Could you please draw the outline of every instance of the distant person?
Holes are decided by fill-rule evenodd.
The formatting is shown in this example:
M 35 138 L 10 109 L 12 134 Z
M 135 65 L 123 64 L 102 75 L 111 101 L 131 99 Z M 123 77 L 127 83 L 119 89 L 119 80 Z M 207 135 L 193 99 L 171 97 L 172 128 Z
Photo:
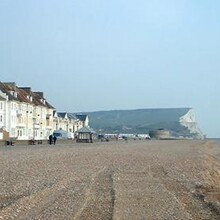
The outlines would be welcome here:
M 90 143 L 93 143 L 92 134 L 90 134 Z
M 54 146 L 56 144 L 57 138 L 56 136 L 53 136 L 53 140 Z
M 53 141 L 53 136 L 51 135 L 53 134 L 49 135 L 49 144 L 51 145 Z

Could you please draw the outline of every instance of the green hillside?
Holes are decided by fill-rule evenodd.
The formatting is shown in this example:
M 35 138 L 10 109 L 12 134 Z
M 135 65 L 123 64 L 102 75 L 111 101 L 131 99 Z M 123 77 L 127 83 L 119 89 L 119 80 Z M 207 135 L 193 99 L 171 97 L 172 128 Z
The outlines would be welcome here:
M 96 130 L 106 133 L 146 133 L 152 130 L 163 128 L 171 131 L 175 134 L 186 134 L 190 132 L 178 122 L 180 117 L 186 114 L 191 108 L 171 108 L 169 109 L 148 109 L 126 110 L 117 110 L 105 111 L 89 112 L 87 113 L 89 117 L 90 122 L 90 126 Z

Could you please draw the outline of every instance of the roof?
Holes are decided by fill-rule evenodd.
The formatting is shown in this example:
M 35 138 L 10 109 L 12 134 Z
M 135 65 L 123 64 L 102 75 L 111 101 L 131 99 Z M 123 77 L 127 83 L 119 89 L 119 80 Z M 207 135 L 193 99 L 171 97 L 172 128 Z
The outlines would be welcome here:
M 0 101 L 3 101 L 7 99 L 3 98 L 0 94 Z
M 8 96 L 9 100 L 17 101 L 32 104 L 38 106 L 43 106 L 47 108 L 54 109 L 54 107 L 46 101 L 47 100 L 43 97 L 43 93 L 41 92 L 33 92 L 31 89 L 31 87 L 17 87 L 15 82 L 0 82 L 0 90 Z
M 47 102 L 45 98 L 43 98 L 39 92 L 32 92 L 33 100 L 34 104 L 42 106 L 49 108 L 55 109 L 54 108 L 54 107 Z
M 92 128 L 86 127 L 84 127 L 80 129 L 79 128 L 78 133 L 96 133 Z
M 4 83 L 0 82 L 0 90 L 7 95 L 9 100 L 10 100 L 18 101 L 18 98 L 13 95 L 12 95 L 11 91 L 15 92 L 16 88 L 15 87 L 15 83 Z
M 66 118 L 67 114 L 66 112 L 57 112 L 57 116 L 61 118 Z
M 0 91 L 0 100 L 2 101 L 7 100 L 7 95 L 1 91 L 1 88 Z
M 69 119 L 78 120 L 78 118 L 72 113 L 67 113 L 67 115 Z
M 81 121 L 86 121 L 87 118 L 89 116 L 85 114 L 76 114 L 75 116 Z

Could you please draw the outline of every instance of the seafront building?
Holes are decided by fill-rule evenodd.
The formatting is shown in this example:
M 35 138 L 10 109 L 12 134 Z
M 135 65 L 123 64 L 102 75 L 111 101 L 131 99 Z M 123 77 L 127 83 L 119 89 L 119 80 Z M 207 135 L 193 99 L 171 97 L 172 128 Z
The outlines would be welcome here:
M 50 134 L 52 134 L 54 130 L 63 130 L 69 132 L 75 133 L 84 126 L 88 126 L 88 116 L 82 114 L 81 119 L 73 114 L 69 113 L 65 113 L 57 112 L 55 108 L 50 104 L 44 96 L 44 92 L 33 92 L 31 87 L 18 87 L 15 82 L 0 82 L 0 140 L 12 139 L 21 140 L 46 140 Z
M 75 133 L 76 132 L 80 129 L 86 125 L 87 126 L 89 126 L 87 122 L 86 124 L 84 119 L 79 119 L 76 115 L 72 113 L 62 112 L 58 112 L 54 111 L 53 114 L 53 126 L 54 130 L 63 130 L 69 132 Z M 82 114 L 83 117 L 86 118 L 89 116 Z

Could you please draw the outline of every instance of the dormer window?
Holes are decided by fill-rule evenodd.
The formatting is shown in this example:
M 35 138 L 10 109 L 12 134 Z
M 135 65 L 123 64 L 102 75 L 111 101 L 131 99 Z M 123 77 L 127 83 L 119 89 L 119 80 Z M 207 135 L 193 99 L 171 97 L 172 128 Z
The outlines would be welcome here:
M 27 95 L 27 99 L 29 99 L 29 95 Z
M 32 102 L 33 101 L 33 97 L 31 95 L 30 97 L 30 101 Z
M 44 104 L 47 102 L 43 99 L 41 99 L 41 102 Z
M 17 92 L 14 92 L 14 97 L 18 98 L 17 97 Z

